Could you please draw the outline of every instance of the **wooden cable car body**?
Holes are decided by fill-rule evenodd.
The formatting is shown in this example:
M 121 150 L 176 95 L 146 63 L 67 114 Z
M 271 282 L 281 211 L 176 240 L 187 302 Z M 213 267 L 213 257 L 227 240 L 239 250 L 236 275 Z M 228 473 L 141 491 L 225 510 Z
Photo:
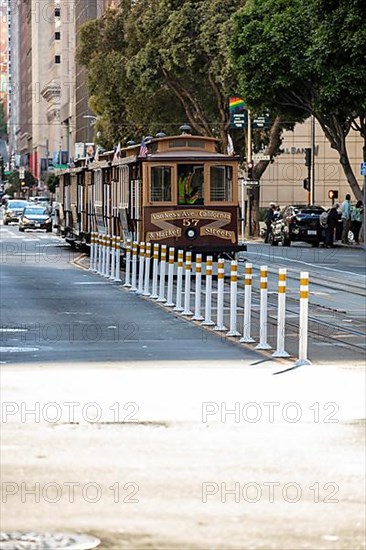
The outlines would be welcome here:
M 140 144 L 121 149 L 120 158 L 116 158 L 113 152 L 101 154 L 99 160 L 86 166 L 85 158 L 78 161 L 75 168 L 71 168 L 60 173 L 57 197 L 60 207 L 59 227 L 68 242 L 79 246 L 90 243 L 90 232 L 121 237 L 123 243 L 130 241 L 157 243 L 205 254 L 226 254 L 233 257 L 237 251 L 245 250 L 245 245 L 238 245 L 238 158 L 216 152 L 217 139 L 184 134 L 179 136 L 155 138 L 148 142 L 142 157 Z

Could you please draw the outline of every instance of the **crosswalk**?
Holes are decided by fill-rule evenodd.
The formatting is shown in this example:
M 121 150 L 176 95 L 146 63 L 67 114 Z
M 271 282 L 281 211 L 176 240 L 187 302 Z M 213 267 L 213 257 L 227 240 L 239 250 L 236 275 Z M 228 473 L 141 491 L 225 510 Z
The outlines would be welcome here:
M 46 241 L 59 242 L 63 242 L 63 239 L 59 236 L 55 235 L 51 233 L 39 233 L 35 232 L 29 233 L 17 233 L 8 228 L 7 228 L 0 224 L 0 240 L 6 240 L 10 239 L 12 240 L 33 241 Z

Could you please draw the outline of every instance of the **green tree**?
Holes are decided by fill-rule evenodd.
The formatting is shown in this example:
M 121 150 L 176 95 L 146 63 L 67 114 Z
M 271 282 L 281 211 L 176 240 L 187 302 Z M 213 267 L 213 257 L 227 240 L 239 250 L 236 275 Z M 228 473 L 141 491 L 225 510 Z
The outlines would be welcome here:
M 184 121 L 188 121 L 196 132 L 217 136 L 226 144 L 228 125 L 227 97 L 236 91 L 237 77 L 229 56 L 229 38 L 231 30 L 231 16 L 242 4 L 242 0 L 188 0 L 184 2 L 175 0 L 137 1 L 123 0 L 118 11 L 109 11 L 103 19 L 87 23 L 81 30 L 78 61 L 86 66 L 91 94 L 91 106 L 100 117 L 95 129 L 115 143 L 129 133 L 129 137 L 136 137 L 162 129 L 170 133 Z
M 50 174 L 47 181 L 47 186 L 49 190 L 51 193 L 55 193 L 56 187 L 58 185 L 59 179 L 57 175 L 53 174 Z
M 233 58 L 238 70 L 241 92 L 255 111 L 267 109 L 278 114 L 282 119 L 303 120 L 312 115 L 317 119 L 331 145 L 337 152 L 346 177 L 356 198 L 361 199 L 362 193 L 349 161 L 346 144 L 346 139 L 351 127 L 359 131 L 365 142 L 366 138 L 365 114 L 366 110 L 366 34 L 363 27 L 364 11 L 364 0 L 294 0 L 290 3 L 286 0 L 251 0 L 236 14 L 232 44 Z

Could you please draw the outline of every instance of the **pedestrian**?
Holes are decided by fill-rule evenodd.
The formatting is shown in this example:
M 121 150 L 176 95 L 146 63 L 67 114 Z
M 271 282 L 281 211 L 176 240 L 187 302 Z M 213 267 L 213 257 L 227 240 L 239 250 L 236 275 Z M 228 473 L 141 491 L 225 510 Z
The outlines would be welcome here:
M 342 243 L 344 244 L 348 244 L 348 234 L 350 227 L 351 216 L 350 218 L 351 211 L 351 205 L 350 201 L 351 197 L 349 194 L 347 194 L 341 206 L 342 229 Z
M 338 223 L 339 215 L 337 209 L 339 208 L 339 204 L 335 203 L 330 209 L 327 216 L 326 220 L 325 231 L 325 246 L 328 248 L 334 248 L 334 233 Z
M 351 207 L 351 229 L 353 233 L 356 245 L 357 244 L 359 244 L 359 238 L 360 230 L 362 225 L 363 211 L 363 203 L 361 200 L 357 201 L 356 205 Z
M 276 209 L 276 207 L 275 203 L 270 203 L 265 215 L 265 220 L 266 228 L 264 242 L 268 243 L 270 232 L 271 234 L 272 222 L 274 218 L 274 213 Z

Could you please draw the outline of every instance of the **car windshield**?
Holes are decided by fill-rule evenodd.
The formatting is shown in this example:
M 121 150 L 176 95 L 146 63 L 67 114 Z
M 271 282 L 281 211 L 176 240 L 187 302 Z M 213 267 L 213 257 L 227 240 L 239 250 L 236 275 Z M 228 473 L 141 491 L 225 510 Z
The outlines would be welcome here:
M 26 208 L 24 212 L 25 215 L 43 215 L 47 214 L 47 209 L 43 207 L 36 208 L 32 207 L 33 208 Z
M 320 214 L 325 210 L 321 207 L 313 206 L 315 207 L 294 207 L 294 210 L 296 214 Z
M 14 202 L 9 202 L 8 204 L 8 208 L 11 209 L 23 209 L 26 205 L 27 204 L 26 201 L 16 201 Z

